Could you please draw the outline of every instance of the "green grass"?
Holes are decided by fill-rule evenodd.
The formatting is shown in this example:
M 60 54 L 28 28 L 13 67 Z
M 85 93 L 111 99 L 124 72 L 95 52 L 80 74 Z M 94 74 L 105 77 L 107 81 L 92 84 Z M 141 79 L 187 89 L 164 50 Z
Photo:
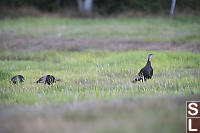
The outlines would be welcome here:
M 148 42 L 171 43 L 199 43 L 200 39 L 200 17 L 179 17 L 174 19 L 168 18 L 156 17 L 158 18 L 127 18 L 129 19 L 123 18 L 97 18 L 93 19 L 63 18 L 57 18 L 43 17 L 39 18 L 31 17 L 23 17 L 19 18 L 10 19 L 10 18 L 0 19 L 0 33 L 10 33 L 20 35 L 32 36 L 37 37 L 42 37 L 40 36 L 55 38 L 87 38 L 114 39 L 127 40 L 139 42 Z
M 93 51 L 78 52 L 60 51 L 45 51 L 36 53 L 28 52 L 15 52 L 1 51 L 0 56 L 0 103 L 5 104 L 24 103 L 28 104 L 51 103 L 63 103 L 67 101 L 85 100 L 104 99 L 127 97 L 159 96 L 168 95 L 184 96 L 196 94 L 200 94 L 200 54 L 188 52 L 180 52 L 150 51 L 153 53 L 152 60 L 152 65 L 154 69 L 154 75 L 152 79 L 144 83 L 139 83 L 133 84 L 131 82 L 137 74 L 140 69 L 146 64 L 147 52 L 143 51 L 115 52 Z M 41 84 L 36 84 L 34 83 L 37 79 L 46 74 L 51 74 L 58 78 L 61 78 L 61 82 L 57 83 L 53 86 L 49 86 Z M 17 74 L 21 74 L 25 76 L 25 82 L 21 85 L 10 85 L 9 78 Z
M 0 51 L 0 104 L 26 103 L 30 104 L 45 103 L 63 103 L 67 101 L 98 99 L 108 99 L 126 97 L 134 97 L 172 95 L 191 95 L 200 93 L 200 53 L 182 52 L 150 51 L 135 51 L 121 52 L 99 51 L 71 52 L 65 50 L 59 51 L 43 51 L 35 53 L 30 51 Z M 19 18 L 8 18 L 0 19 L 0 37 L 3 41 L 3 45 L 6 45 L 6 39 L 12 41 L 8 48 L 15 46 L 15 42 L 11 40 L 17 36 L 24 36 L 18 40 L 15 40 L 20 47 L 32 45 L 36 43 L 23 43 L 23 39 L 33 37 L 37 39 L 43 37 L 45 42 L 45 38 L 52 38 L 45 43 L 59 38 L 86 39 L 105 39 L 118 41 L 125 40 L 139 42 L 147 42 L 145 45 L 149 43 L 161 43 L 161 45 L 167 43 L 200 43 L 200 17 L 188 17 L 166 18 L 159 17 L 153 18 L 97 18 L 91 19 L 65 18 L 37 17 L 21 17 Z M 131 82 L 136 76 L 139 71 L 146 63 L 147 54 L 153 52 L 152 62 L 154 73 L 153 79 L 143 83 L 132 84 Z M 33 84 L 37 79 L 46 74 L 51 74 L 61 79 L 62 81 L 52 86 L 48 86 L 41 84 Z M 10 78 L 17 74 L 21 74 L 25 76 L 25 82 L 21 85 L 13 85 L 9 83 Z M 94 44 L 88 44 L 89 47 Z
M 123 42 L 133 44 L 137 43 L 140 48 L 145 47 L 151 42 L 157 49 L 161 49 L 166 44 L 175 44 L 170 46 L 174 48 L 179 45 L 187 42 L 187 47 L 192 43 L 199 44 L 200 40 L 200 17 L 189 17 L 167 18 L 158 17 L 154 18 L 97 18 L 93 19 L 63 18 L 39 17 L 20 17 L 18 18 L 8 18 L 0 19 L 0 46 L 3 46 L 0 52 L 0 106 L 0 126 L 3 132 L 29 132 L 35 129 L 34 132 L 61 132 L 65 131 L 72 132 L 105 132 L 109 133 L 114 132 L 125 132 L 154 133 L 159 132 L 166 133 L 171 132 L 182 133 L 185 129 L 185 100 L 198 100 L 200 93 L 200 53 L 185 52 L 155 51 L 127 51 L 123 52 L 111 51 L 87 51 L 87 48 L 99 45 L 105 49 L 106 44 L 113 45 L 116 43 L 119 51 Z M 154 69 L 154 74 L 152 79 L 146 82 L 133 84 L 131 81 L 136 77 L 138 72 L 146 63 L 148 53 L 152 53 L 152 65 Z M 49 73 L 62 80 L 51 86 L 33 83 L 39 78 Z M 25 78 L 24 84 L 14 85 L 10 82 L 10 77 L 21 73 Z M 53 45 L 52 50 L 46 50 Z M 78 47 L 84 47 L 85 51 Z M 41 52 L 33 52 L 38 49 Z M 178 47 L 177 50 L 184 50 Z M 105 44 L 101 46 L 101 41 Z M 78 45 L 74 45 L 77 41 Z M 75 40 L 73 44 L 71 41 Z M 197 46 L 190 46 L 194 48 Z
M 22 105 L 6 106 L 2 107 L 0 113 L 1 130 L 5 132 L 27 132 L 34 128 L 34 132 L 52 132 L 59 133 L 65 131 L 73 132 L 90 133 L 120 133 L 124 132 L 129 133 L 170 133 L 174 132 L 179 133 L 183 133 L 185 130 L 185 101 L 189 99 L 185 98 L 176 97 L 157 97 L 155 98 L 146 98 L 130 99 L 130 98 L 110 100 L 98 100 L 86 102 L 75 102 L 57 105 L 46 105 L 20 106 Z M 189 100 L 194 100 L 199 98 L 197 96 L 193 96 Z M 40 129 L 41 125 L 38 121 L 40 121 L 45 128 Z M 8 129 L 7 130 L 6 126 L 13 127 Z

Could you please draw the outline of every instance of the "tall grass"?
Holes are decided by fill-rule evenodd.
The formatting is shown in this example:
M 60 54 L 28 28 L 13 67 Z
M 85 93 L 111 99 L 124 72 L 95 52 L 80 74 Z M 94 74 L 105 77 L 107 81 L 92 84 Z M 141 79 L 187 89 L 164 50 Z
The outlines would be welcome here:
M 154 75 L 152 79 L 144 83 L 138 83 L 134 84 L 130 82 L 136 77 L 138 72 L 146 63 L 148 53 L 144 51 L 115 52 L 93 51 L 78 52 L 60 51 L 47 51 L 35 53 L 13 52 L 4 51 L 0 53 L 0 100 L 0 104 L 23 103 L 35 104 L 38 103 L 62 103 L 67 101 L 78 100 L 100 99 L 104 99 L 124 97 L 158 96 L 163 95 L 191 95 L 200 93 L 200 54 L 187 52 L 179 52 L 151 51 L 153 54 L 152 61 L 152 65 L 154 69 Z M 62 81 L 50 86 L 42 84 L 36 84 L 33 82 L 45 74 L 51 74 L 58 78 Z M 9 82 L 10 78 L 17 74 L 22 74 L 25 78 L 25 82 L 21 85 L 14 85 Z

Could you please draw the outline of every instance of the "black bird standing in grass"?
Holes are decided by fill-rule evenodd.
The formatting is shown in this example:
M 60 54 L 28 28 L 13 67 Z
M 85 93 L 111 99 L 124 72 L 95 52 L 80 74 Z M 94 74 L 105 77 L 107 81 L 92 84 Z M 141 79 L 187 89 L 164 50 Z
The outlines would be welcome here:
M 143 83 L 143 77 L 145 82 L 147 78 L 148 79 L 151 79 L 153 75 L 153 69 L 151 65 L 151 58 L 152 54 L 150 54 L 148 55 L 148 59 L 147 63 L 144 68 L 142 68 L 138 74 L 138 77 L 134 79 L 136 80 L 131 81 L 134 83 L 138 81 L 142 80 Z
M 17 75 L 11 78 L 11 82 L 15 84 L 24 82 L 24 77 L 21 75 Z
M 56 81 L 60 81 L 59 77 L 58 79 L 55 79 L 55 77 L 51 75 L 47 75 L 42 77 L 37 81 L 34 83 L 42 83 L 50 85 L 56 82 Z

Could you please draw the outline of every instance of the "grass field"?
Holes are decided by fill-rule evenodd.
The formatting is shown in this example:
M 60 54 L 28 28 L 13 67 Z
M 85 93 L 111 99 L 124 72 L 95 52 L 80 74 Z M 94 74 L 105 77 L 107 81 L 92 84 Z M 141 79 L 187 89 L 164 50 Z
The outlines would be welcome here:
M 200 94 L 199 84 L 200 86 L 200 71 L 199 67 L 200 63 L 200 54 L 187 52 L 180 52 L 148 51 L 111 52 L 95 51 L 97 52 L 73 52 L 63 51 L 59 52 L 53 51 L 45 51 L 47 52 L 33 53 L 24 53 L 18 52 L 14 53 L 8 52 L 2 52 L 0 55 L 1 59 L 0 66 L 1 83 L 0 81 L 1 91 L 1 103 L 5 104 L 12 103 L 28 103 L 32 104 L 37 103 L 61 103 L 72 100 L 112 98 L 123 97 L 153 96 L 168 95 L 183 95 Z M 145 83 L 138 83 L 134 84 L 130 82 L 135 78 L 138 72 L 146 63 L 148 52 L 153 53 L 152 61 L 152 65 L 154 69 L 154 74 L 153 79 Z M 50 87 L 42 84 L 38 85 L 34 83 L 37 79 L 46 74 L 51 74 L 61 79 L 62 81 Z M 9 83 L 10 77 L 17 74 L 21 74 L 25 76 L 25 83 L 19 86 L 13 85 Z
M 162 133 L 170 133 L 174 132 L 179 133 L 183 133 L 185 130 L 185 100 L 195 100 L 199 98 L 196 96 L 183 98 L 179 97 L 171 97 L 142 98 L 134 99 L 130 98 L 110 100 L 103 101 L 101 100 L 90 101 L 85 102 L 81 101 L 77 102 L 76 101 L 64 104 L 58 105 L 48 105 L 24 106 L 20 105 L 6 106 L 0 106 L 0 122 L 3 124 L 0 124 L 0 132 L 29 133 L 39 133 L 48 132 L 61 133 L 70 132 L 81 133 L 79 132 L 86 133 L 90 132 L 99 133 L 103 132 L 106 133 L 153 133 L 157 132 Z
M 116 132 L 143 132 L 153 133 L 158 132 L 167 133 L 171 132 L 182 133 L 185 129 L 185 100 L 199 100 L 200 90 L 200 17 L 184 17 L 170 18 L 159 17 L 151 18 L 104 18 L 86 19 L 70 18 L 32 17 L 8 18 L 0 19 L 0 124 L 0 132 L 32 133 L 50 132 L 105 132 L 109 133 Z M 152 60 L 152 65 L 154 69 L 154 74 L 152 79 L 144 83 L 140 82 L 134 84 L 131 82 L 137 75 L 140 69 L 146 64 L 148 53 L 153 53 Z M 39 78 L 49 73 L 62 80 L 51 86 L 33 83 Z M 18 85 L 14 85 L 10 83 L 10 77 L 21 73 L 25 78 L 25 83 Z
M 74 19 L 66 18 L 58 18 L 42 17 L 38 18 L 32 17 L 10 18 L 0 19 L 0 34 L 7 33 L 11 33 L 15 35 L 20 35 L 38 37 L 63 38 L 86 38 L 109 39 L 126 40 L 138 42 L 146 42 L 151 43 L 149 42 L 174 43 L 199 43 L 200 39 L 200 27 L 199 25 L 200 21 L 200 17 L 195 16 L 191 17 L 182 17 L 178 17 L 173 19 L 169 18 L 160 17 L 154 18 L 103 18 L 87 19 L 83 19 L 73 18 Z

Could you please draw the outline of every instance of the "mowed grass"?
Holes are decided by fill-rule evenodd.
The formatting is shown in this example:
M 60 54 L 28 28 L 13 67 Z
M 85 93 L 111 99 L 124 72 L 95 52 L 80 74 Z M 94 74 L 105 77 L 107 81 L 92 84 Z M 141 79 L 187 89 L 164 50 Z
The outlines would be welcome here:
M 28 17 L 12 18 L 8 18 L 0 19 L 0 33 L 5 34 L 5 33 L 17 35 L 40 37 L 61 38 L 90 38 L 120 40 L 126 40 L 138 42 L 147 42 L 170 43 L 178 44 L 185 43 L 200 43 L 200 17 L 197 16 L 193 17 L 186 17 L 168 18 L 157 17 L 151 18 L 105 18 L 84 19 L 72 18 L 66 18 L 36 17 Z
M 182 52 L 150 51 L 107 52 L 103 51 L 90 51 L 80 52 L 58 51 L 45 51 L 36 53 L 28 52 L 18 52 L 0 51 L 0 104 L 12 104 L 17 103 L 36 104 L 63 103 L 69 101 L 83 100 L 106 99 L 129 97 L 163 96 L 164 95 L 186 96 L 191 95 L 200 94 L 200 53 Z M 152 59 L 152 65 L 154 69 L 154 75 L 152 79 L 144 83 L 139 82 L 135 84 L 131 82 L 136 76 L 140 69 L 146 64 L 147 56 L 150 52 L 153 54 Z M 34 82 L 42 76 L 46 75 L 51 74 L 62 80 L 60 82 L 50 86 L 42 84 L 35 84 Z M 9 81 L 12 76 L 17 74 L 21 74 L 25 76 L 25 82 L 21 85 L 12 85 Z

